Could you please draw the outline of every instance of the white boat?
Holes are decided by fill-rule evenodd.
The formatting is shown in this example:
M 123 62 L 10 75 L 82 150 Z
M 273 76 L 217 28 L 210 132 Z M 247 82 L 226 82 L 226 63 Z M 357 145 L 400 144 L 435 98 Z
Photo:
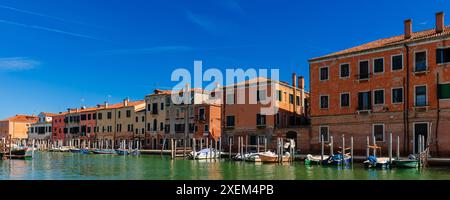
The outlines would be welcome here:
M 276 155 L 276 154 L 270 151 L 266 151 L 268 152 L 253 153 L 255 152 L 244 154 L 242 157 L 239 153 L 232 159 L 237 160 L 242 160 L 250 162 L 261 162 L 261 160 L 259 156 L 260 154 L 267 155 L 271 155 L 269 156 Z
M 260 153 L 258 156 L 260 160 L 260 162 L 267 163 L 274 163 L 279 162 L 279 155 L 278 155 L 273 152 L 269 152 Z M 291 156 L 287 151 L 285 154 L 281 156 L 281 162 L 289 162 L 291 160 Z
M 321 155 L 315 156 L 314 156 L 310 154 L 308 154 L 306 160 L 305 158 L 305 163 L 306 165 L 315 164 L 320 164 L 321 160 L 322 162 L 322 157 Z M 323 160 L 324 162 L 328 160 L 330 156 L 328 155 L 323 155 Z
M 220 158 L 220 156 L 221 152 L 214 150 L 216 149 L 211 148 L 208 148 L 204 149 L 200 150 L 202 151 L 195 152 L 193 151 L 189 153 L 188 158 L 191 159 L 199 159 L 197 160 L 204 159 L 213 159 Z

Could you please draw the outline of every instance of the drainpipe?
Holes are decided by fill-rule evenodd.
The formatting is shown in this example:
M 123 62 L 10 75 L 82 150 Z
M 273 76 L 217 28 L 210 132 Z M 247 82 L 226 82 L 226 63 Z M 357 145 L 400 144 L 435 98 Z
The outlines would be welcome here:
M 436 122 L 435 139 L 434 141 L 435 145 L 436 155 L 439 156 L 439 147 L 437 141 L 438 143 L 438 132 L 439 128 L 440 114 L 440 109 L 439 92 L 439 72 L 437 72 L 437 80 L 436 87 L 437 95 L 436 93 L 437 103 L 437 115 Z
M 406 154 L 409 149 L 409 88 L 410 82 L 409 75 L 410 77 L 409 66 L 409 52 L 410 50 L 408 45 L 406 44 L 404 44 L 404 45 L 406 52 L 406 76 L 405 91 L 404 116 L 404 143 L 403 150 Z

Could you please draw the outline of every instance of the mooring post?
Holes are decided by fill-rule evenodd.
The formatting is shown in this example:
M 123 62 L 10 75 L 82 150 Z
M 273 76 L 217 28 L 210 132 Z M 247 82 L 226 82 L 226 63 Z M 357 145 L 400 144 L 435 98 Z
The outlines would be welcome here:
M 246 135 L 245 138 L 245 143 L 246 141 L 245 148 L 245 152 L 247 155 L 248 151 L 248 135 Z
M 388 149 L 389 153 L 389 163 L 391 166 L 392 160 L 392 132 L 390 132 L 389 137 L 389 147 Z
M 260 140 L 258 135 L 257 140 L 257 153 L 259 153 L 259 149 L 260 145 L 259 146 Z
M 320 164 L 322 165 L 324 158 L 324 136 L 325 135 L 321 134 L 321 163 Z
M 333 148 L 334 144 L 334 141 L 333 136 L 330 136 L 330 156 L 333 156 L 334 154 L 334 146 Z
M 397 150 L 397 154 L 396 156 L 397 158 L 395 159 L 399 160 L 400 158 L 400 136 L 397 136 L 397 148 L 396 146 Z
M 245 137 L 241 136 L 241 151 L 242 161 L 244 161 L 244 138 Z
M 377 156 L 376 153 L 377 148 L 376 147 L 377 147 L 376 140 L 375 136 L 373 136 L 373 146 L 376 148 L 374 148 L 373 152 L 374 156 Z M 380 158 L 381 156 L 381 149 L 380 151 Z
M 267 152 L 267 137 L 264 137 L 264 152 Z
M 367 136 L 366 141 L 366 157 L 369 158 L 370 154 L 370 150 L 369 146 L 370 146 L 369 136 Z
M 343 133 L 342 138 L 342 163 L 341 163 L 343 167 L 345 164 L 345 151 L 346 153 L 345 144 L 345 136 Z
M 35 139 L 33 139 L 32 142 L 32 157 L 34 160 L 34 155 L 35 149 L 34 147 L 35 143 Z
M 229 157 L 230 161 L 231 159 L 232 155 L 231 157 L 232 149 L 232 139 L 233 138 L 229 137 L 229 143 L 228 141 L 229 151 Z
M 421 154 L 421 139 L 422 139 L 419 135 L 418 141 L 418 145 L 417 150 L 418 150 L 418 154 L 419 164 L 418 162 L 419 165 L 419 169 L 421 166 L 421 161 L 422 163 Z
M 353 147 L 354 144 L 353 137 L 352 135 L 350 139 L 351 147 L 351 163 L 353 167 L 354 153 L 354 145 Z
M 219 158 L 221 158 L 222 148 L 222 139 L 220 136 L 219 141 Z
M 240 150 L 241 150 L 240 145 L 241 138 L 242 137 L 238 136 L 238 148 L 237 155 L 241 156 L 242 159 L 242 156 Z

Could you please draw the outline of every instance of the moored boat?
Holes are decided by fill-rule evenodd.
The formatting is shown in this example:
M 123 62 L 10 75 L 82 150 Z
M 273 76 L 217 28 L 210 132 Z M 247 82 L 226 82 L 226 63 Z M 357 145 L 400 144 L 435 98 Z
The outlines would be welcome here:
M 124 149 L 116 149 L 115 152 L 119 155 L 129 155 L 130 152 L 128 150 Z
M 77 148 L 71 148 L 68 150 L 72 153 L 81 153 L 81 149 Z
M 95 154 L 116 154 L 116 151 L 115 151 L 111 149 L 95 149 L 97 150 L 93 150 L 92 153 Z
M 306 159 L 305 160 L 305 165 L 311 165 L 315 164 L 317 165 L 321 163 L 322 160 L 322 164 L 327 164 L 330 157 L 329 155 L 323 155 L 323 160 L 321 155 L 315 156 L 314 156 L 310 154 L 308 154 Z
M 262 163 L 275 163 L 279 162 L 279 155 L 276 154 L 272 152 L 265 152 L 258 155 L 259 158 Z M 285 153 L 285 154 L 281 156 L 281 162 L 289 162 L 291 159 L 291 157 L 289 153 Z
M 393 164 L 395 167 L 400 168 L 417 168 L 419 167 L 419 163 L 420 161 L 413 155 L 411 155 L 407 158 L 409 159 L 399 159 L 394 161 Z
M 391 167 L 391 163 L 392 161 L 393 163 L 394 159 L 393 157 L 390 162 L 388 157 L 381 157 L 377 158 L 376 156 L 371 155 L 367 160 L 363 162 L 364 166 L 367 168 L 375 168 L 384 169 L 389 168 Z
M 89 154 L 93 152 L 89 149 L 81 149 L 81 153 L 84 154 Z
M 216 149 L 210 148 L 205 148 L 207 149 L 202 149 L 202 150 L 197 152 L 193 151 L 188 154 L 187 157 L 189 159 L 195 159 L 199 160 L 204 159 L 215 159 L 220 158 L 220 156 L 221 152 L 214 150 Z

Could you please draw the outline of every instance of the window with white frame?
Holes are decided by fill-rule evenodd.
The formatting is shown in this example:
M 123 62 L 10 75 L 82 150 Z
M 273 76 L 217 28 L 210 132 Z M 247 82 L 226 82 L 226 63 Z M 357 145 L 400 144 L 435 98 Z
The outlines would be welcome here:
M 376 105 L 380 105 L 384 104 L 384 90 L 374 90 L 374 104 Z
M 415 52 L 415 62 L 414 71 L 417 72 L 422 72 L 427 70 L 427 53 L 426 51 L 422 51 L 420 52 Z
M 320 98 L 320 108 L 323 109 L 328 109 L 329 105 L 329 96 L 327 95 L 321 95 Z
M 340 65 L 340 78 L 346 78 L 350 76 L 350 65 L 348 63 L 344 63 Z
M 391 67 L 392 71 L 401 70 L 403 69 L 403 56 L 401 53 L 400 55 L 396 55 L 392 56 L 391 61 Z
M 320 73 L 319 77 L 321 81 L 328 80 L 329 78 L 329 71 L 328 67 L 321 67 L 319 70 Z
M 426 86 L 416 86 L 415 89 L 415 105 L 418 106 L 426 106 L 427 104 L 427 90 Z
M 403 103 L 403 88 L 393 88 L 392 91 L 392 103 L 394 104 L 399 103 Z
M 374 73 L 380 73 L 384 72 L 384 58 L 377 58 L 373 60 L 373 66 L 374 64 L 373 69 Z

